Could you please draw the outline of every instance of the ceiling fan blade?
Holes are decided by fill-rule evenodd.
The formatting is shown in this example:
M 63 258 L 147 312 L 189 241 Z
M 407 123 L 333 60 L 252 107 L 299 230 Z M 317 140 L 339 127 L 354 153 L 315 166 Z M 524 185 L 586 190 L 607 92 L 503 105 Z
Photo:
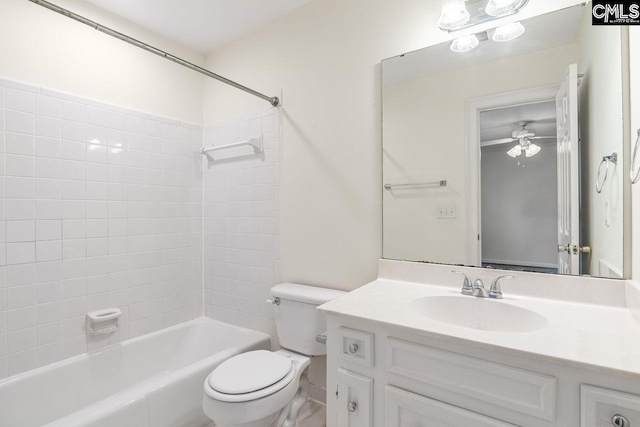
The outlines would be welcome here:
M 484 147 L 501 144 L 514 142 L 519 140 L 512 138 L 504 138 L 500 139 L 484 141 L 481 141 L 481 146 Z
M 531 140 L 540 139 L 557 139 L 557 137 L 555 136 L 536 136 L 532 137 L 527 138 Z

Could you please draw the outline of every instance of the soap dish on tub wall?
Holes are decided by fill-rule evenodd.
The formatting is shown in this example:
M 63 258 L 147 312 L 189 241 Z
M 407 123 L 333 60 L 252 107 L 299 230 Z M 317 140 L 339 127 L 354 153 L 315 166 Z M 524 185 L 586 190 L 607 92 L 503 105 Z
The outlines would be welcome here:
M 119 327 L 118 320 L 122 313 L 120 309 L 116 308 L 109 308 L 102 310 L 95 311 L 87 314 L 87 333 L 90 335 L 99 335 L 114 333 Z

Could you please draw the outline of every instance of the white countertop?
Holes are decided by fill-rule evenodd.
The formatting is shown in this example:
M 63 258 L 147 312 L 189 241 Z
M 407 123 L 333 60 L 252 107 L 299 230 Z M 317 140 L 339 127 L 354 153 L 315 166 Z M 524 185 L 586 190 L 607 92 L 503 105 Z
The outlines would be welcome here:
M 487 300 L 486 304 L 509 304 L 531 310 L 547 318 L 548 327 L 532 332 L 520 333 L 487 331 L 451 325 L 430 319 L 410 309 L 409 304 L 417 298 L 432 296 L 459 296 L 463 298 L 476 298 L 471 296 L 462 296 L 459 289 L 450 287 L 383 279 L 379 279 L 348 294 L 322 305 L 319 309 L 329 314 L 382 323 L 389 326 L 438 337 L 463 340 L 502 351 L 522 353 L 562 361 L 577 366 L 611 370 L 640 375 L 640 321 L 636 320 L 626 308 L 511 295 L 505 291 L 503 300 Z

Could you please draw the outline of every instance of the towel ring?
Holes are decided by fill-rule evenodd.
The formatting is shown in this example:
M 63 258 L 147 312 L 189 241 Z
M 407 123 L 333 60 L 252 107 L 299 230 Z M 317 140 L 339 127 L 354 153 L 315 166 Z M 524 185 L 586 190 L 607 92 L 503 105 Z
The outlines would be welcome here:
M 598 168 L 597 178 L 596 183 L 596 191 L 599 195 L 601 193 L 608 177 L 609 168 L 610 162 L 617 166 L 617 153 L 613 152 L 610 156 L 604 156 Z M 602 165 L 606 164 L 605 174 L 601 182 L 600 180 Z
M 637 131 L 638 137 L 635 143 L 632 155 L 632 159 L 631 163 L 630 174 L 631 183 L 636 184 L 640 179 L 640 167 L 636 166 L 638 153 L 640 150 L 639 146 L 640 144 L 640 129 Z

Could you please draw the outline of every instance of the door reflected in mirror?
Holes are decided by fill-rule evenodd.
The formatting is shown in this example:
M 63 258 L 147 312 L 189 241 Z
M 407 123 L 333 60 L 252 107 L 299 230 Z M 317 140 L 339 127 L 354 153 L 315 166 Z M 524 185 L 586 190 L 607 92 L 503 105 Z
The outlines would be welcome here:
M 573 7 L 521 21 L 525 31 L 509 42 L 494 42 L 493 30 L 476 34 L 480 42 L 474 50 L 455 53 L 448 42 L 382 61 L 383 115 L 383 254 L 384 258 L 550 273 L 625 278 L 630 270 L 628 229 L 630 188 L 625 176 L 624 111 L 624 82 L 628 61 L 624 49 L 626 32 L 617 27 L 591 26 L 590 5 Z

